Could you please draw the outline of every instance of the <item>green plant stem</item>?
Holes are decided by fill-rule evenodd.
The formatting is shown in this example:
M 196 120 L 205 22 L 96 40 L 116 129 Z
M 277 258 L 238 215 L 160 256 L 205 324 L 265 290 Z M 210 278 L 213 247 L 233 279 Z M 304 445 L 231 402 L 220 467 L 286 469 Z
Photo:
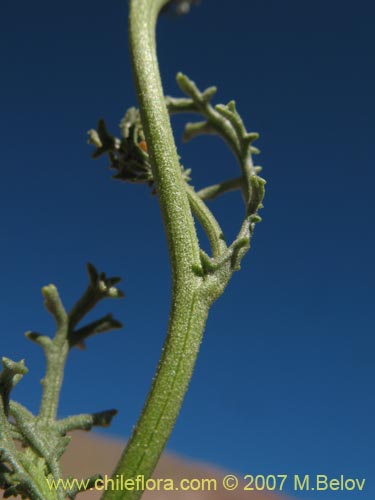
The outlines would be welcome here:
M 227 192 L 239 189 L 242 189 L 244 184 L 243 177 L 233 178 L 211 186 L 209 186 L 198 191 L 197 194 L 202 200 L 212 200 L 224 193 Z
M 167 336 L 157 371 L 148 397 L 139 420 L 135 427 L 129 442 L 113 475 L 122 474 L 126 479 L 142 475 L 147 478 L 151 475 L 173 428 L 192 374 L 206 321 L 210 302 L 204 298 L 201 291 L 202 278 L 193 270 L 200 267 L 199 246 L 178 159 L 161 82 L 155 50 L 155 28 L 158 12 L 169 0 L 130 0 L 130 43 L 133 68 L 143 124 L 168 242 L 172 271 L 172 302 Z M 108 491 L 104 493 L 105 500 L 112 499 L 135 500 L 143 496 L 141 491 Z
M 45 347 L 47 364 L 45 377 L 42 381 L 43 389 L 43 394 L 39 413 L 40 419 L 39 425 L 47 425 L 56 420 L 60 392 L 63 380 L 64 368 L 69 348 L 69 344 L 67 338 L 67 334 L 69 326 L 69 318 L 62 304 L 57 289 L 53 284 L 42 288 L 46 307 L 55 319 L 57 328 L 56 335 L 53 341 L 46 343 Z
M 186 190 L 191 208 L 207 235 L 211 246 L 213 257 L 216 258 L 220 256 L 227 248 L 221 228 L 216 219 L 198 194 L 194 190 L 192 187 L 187 185 Z

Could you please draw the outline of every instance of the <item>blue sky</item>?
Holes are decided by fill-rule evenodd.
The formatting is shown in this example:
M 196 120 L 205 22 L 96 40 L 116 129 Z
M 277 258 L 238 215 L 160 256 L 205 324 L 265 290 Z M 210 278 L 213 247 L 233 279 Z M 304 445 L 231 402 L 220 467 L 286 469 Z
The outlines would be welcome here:
M 373 19 L 375 12 L 372 2 L 272 0 L 205 0 L 186 17 L 162 19 L 158 29 L 158 48 L 165 92 L 178 96 L 175 73 L 183 70 L 201 87 L 218 85 L 217 103 L 234 98 L 249 130 L 261 133 L 259 163 L 268 182 L 262 223 L 257 228 L 251 251 L 210 315 L 197 367 L 168 449 L 244 473 L 282 474 L 315 474 L 367 478 L 367 487 L 357 498 L 373 499 L 374 397 L 374 333 L 373 130 L 375 76 Z M 86 285 L 85 262 L 90 261 L 110 275 L 123 276 L 124 301 L 103 303 L 95 315 L 111 311 L 125 324 L 123 330 L 90 340 L 86 352 L 74 351 L 68 363 L 60 408 L 61 415 L 116 407 L 121 411 L 108 432 L 123 437 L 129 434 L 145 398 L 161 349 L 168 318 L 170 282 L 167 250 L 156 198 L 144 187 L 112 182 L 105 159 L 92 161 L 86 133 L 102 115 L 114 133 L 125 110 L 135 104 L 127 45 L 127 2 L 13 2 L 5 0 L 0 23 L 2 74 L 0 85 L 2 181 L 0 185 L 2 270 L 1 304 L 2 318 L 1 355 L 26 359 L 30 372 L 17 389 L 16 397 L 36 412 L 44 364 L 41 352 L 22 335 L 28 329 L 52 333 L 53 323 L 43 308 L 40 287 L 51 282 L 58 286 L 65 304 L 70 307 Z M 199 138 L 187 145 L 181 143 L 182 119 L 175 122 L 179 150 L 184 166 L 191 168 L 196 188 L 236 175 L 236 163 L 218 138 Z M 235 192 L 212 205 L 227 234 L 234 235 L 243 209 Z M 319 499 L 353 498 L 353 493 L 321 493 Z

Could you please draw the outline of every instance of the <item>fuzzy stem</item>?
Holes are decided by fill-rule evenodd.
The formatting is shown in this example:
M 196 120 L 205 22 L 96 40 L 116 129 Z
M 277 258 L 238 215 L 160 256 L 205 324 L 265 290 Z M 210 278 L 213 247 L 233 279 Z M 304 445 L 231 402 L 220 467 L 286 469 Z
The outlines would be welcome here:
M 169 0 L 130 0 L 130 47 L 136 86 L 145 134 L 151 161 L 167 237 L 172 271 L 172 302 L 167 336 L 155 378 L 141 415 L 128 444 L 113 475 L 121 474 L 126 478 L 134 478 L 138 475 L 143 475 L 146 479 L 151 475 L 173 428 L 192 374 L 206 321 L 210 301 L 204 300 L 200 290 L 202 280 L 193 269 L 200 267 L 199 247 L 187 194 L 185 189 L 164 97 L 158 66 L 155 47 L 155 28 L 158 12 Z M 108 491 L 103 494 L 105 499 L 137 500 L 142 496 L 142 491 Z
M 213 256 L 215 258 L 219 257 L 227 249 L 221 227 L 212 213 L 203 201 L 200 196 L 196 193 L 192 187 L 187 185 L 186 189 L 190 205 L 193 212 L 197 218 L 205 232 L 209 240 Z
M 68 322 L 69 318 L 62 304 L 57 290 L 54 285 L 50 285 L 43 288 L 42 292 L 45 298 L 45 306 L 54 317 L 57 325 L 57 330 L 54 340 L 48 344 L 45 348 L 47 366 L 46 371 L 46 375 L 42 381 L 43 393 L 39 415 L 41 424 L 46 425 L 55 421 L 57 413 L 60 392 L 63 380 L 64 369 L 69 348 L 69 344 L 67 339 L 69 323 Z
M 231 179 L 230 179 L 214 185 L 204 188 L 197 192 L 197 195 L 203 200 L 212 200 L 224 193 L 230 191 L 243 188 L 244 183 L 243 176 Z

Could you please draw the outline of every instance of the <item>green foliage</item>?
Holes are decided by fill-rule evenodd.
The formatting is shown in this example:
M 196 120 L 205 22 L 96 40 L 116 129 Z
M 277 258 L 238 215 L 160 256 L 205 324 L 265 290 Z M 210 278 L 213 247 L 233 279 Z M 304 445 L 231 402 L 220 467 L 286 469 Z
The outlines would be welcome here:
M 235 271 L 239 270 L 243 257 L 248 251 L 255 226 L 261 219 L 258 212 L 262 207 L 265 181 L 258 175 L 262 167 L 254 166 L 252 156 L 260 152 L 253 144 L 258 138 L 258 133 L 247 131 L 234 102 L 213 105 L 211 101 L 217 90 L 214 86 L 201 91 L 191 79 L 181 73 L 177 74 L 177 82 L 185 97 L 164 97 L 157 61 L 154 35 L 158 13 L 167 9 L 178 14 L 186 13 L 196 0 L 130 0 L 130 46 L 140 110 L 131 106 L 120 123 L 120 138 L 111 134 L 102 118 L 96 128 L 89 131 L 89 142 L 94 146 L 93 159 L 107 154 L 114 179 L 128 182 L 148 184 L 158 196 L 167 237 L 172 274 L 172 297 L 168 332 L 155 377 L 140 417 L 113 475 L 134 478 L 140 475 L 147 479 L 152 473 L 174 426 L 192 375 L 210 307 L 223 292 Z M 66 433 L 73 430 L 109 425 L 116 411 L 110 410 L 98 413 L 73 416 L 60 420 L 56 416 L 66 357 L 74 346 L 83 347 L 87 337 L 122 327 L 120 323 L 109 314 L 83 326 L 78 326 L 86 314 L 103 298 L 116 298 L 124 296 L 115 286 L 121 279 L 107 277 L 88 264 L 89 284 L 87 289 L 68 314 L 53 284 L 43 288 L 46 309 L 55 317 L 57 330 L 54 338 L 28 331 L 27 337 L 44 349 L 47 362 L 46 374 L 42 382 L 43 393 L 39 414 L 34 416 L 26 408 L 10 399 L 10 392 L 27 371 L 22 361 L 17 363 L 3 357 L 3 370 L 0 376 L 0 485 L 8 496 L 20 494 L 33 500 L 73 498 L 80 490 L 64 491 L 61 487 L 54 492 L 47 488 L 47 479 L 58 481 L 61 475 L 59 460 L 69 442 Z M 170 123 L 170 116 L 176 113 L 194 113 L 200 115 L 201 120 L 186 124 L 183 139 L 188 142 L 200 134 L 214 134 L 220 136 L 233 152 L 239 166 L 240 175 L 196 191 L 191 182 L 191 171 L 183 168 L 177 154 Z M 240 190 L 245 206 L 243 219 L 238 222 L 239 232 L 231 243 L 226 240 L 219 222 L 206 203 L 231 190 Z M 138 500 L 143 491 L 108 491 L 104 493 L 104 500 Z M 201 249 L 195 227 L 195 219 L 201 225 L 210 243 L 210 254 Z M 87 483 L 89 488 L 98 476 Z
M 177 113 L 194 113 L 202 115 L 204 120 L 186 124 L 183 139 L 189 141 L 201 134 L 219 135 L 233 152 L 239 164 L 241 175 L 237 178 L 226 180 L 218 184 L 206 187 L 197 192 L 191 184 L 191 169 L 187 170 L 180 164 L 185 189 L 192 212 L 200 223 L 211 244 L 212 257 L 208 255 L 200 249 L 200 265 L 194 267 L 194 271 L 199 277 L 207 278 L 207 288 L 214 301 L 227 283 L 233 271 L 239 270 L 241 261 L 250 246 L 250 240 L 256 223 L 262 221 L 257 212 L 262 208 L 265 181 L 258 174 L 262 168 L 253 164 L 252 155 L 260 153 L 252 144 L 260 137 L 257 133 L 247 131 L 233 101 L 226 104 L 211 105 L 211 101 L 218 89 L 213 86 L 203 91 L 199 90 L 195 83 L 180 72 L 177 76 L 177 82 L 180 88 L 188 97 L 177 98 L 168 96 L 164 100 L 170 116 Z M 97 147 L 91 157 L 96 158 L 106 153 L 110 161 L 110 168 L 118 170 L 113 178 L 130 182 L 147 183 L 151 186 L 155 185 L 150 157 L 148 151 L 139 110 L 131 106 L 120 123 L 121 138 L 114 136 L 109 133 L 103 119 L 99 120 L 97 128 L 89 131 L 89 142 Z M 240 230 L 234 241 L 228 246 L 219 224 L 204 201 L 216 198 L 230 190 L 240 190 L 245 203 L 245 216 Z
M 88 264 L 89 283 L 85 292 L 75 304 L 69 313 L 65 310 L 55 286 L 50 284 L 42 289 L 46 308 L 54 317 L 57 328 L 54 338 L 35 332 L 26 332 L 27 338 L 41 346 L 46 356 L 47 368 L 45 376 L 42 381 L 43 391 L 39 414 L 35 416 L 22 405 L 10 399 L 11 392 L 14 387 L 28 371 L 23 361 L 15 362 L 7 358 L 2 358 L 3 369 L 0 375 L 0 486 L 4 491 L 4 497 L 19 495 L 34 500 L 73 498 L 79 491 L 66 491 L 61 488 L 54 490 L 49 488 L 48 481 L 61 479 L 60 459 L 70 441 L 67 433 L 78 429 L 89 430 L 94 426 L 107 427 L 118 411 L 110 410 L 92 414 L 81 414 L 61 419 L 57 419 L 57 410 L 64 369 L 68 353 L 75 346 L 84 347 L 85 340 L 93 335 L 120 328 L 122 324 L 109 314 L 79 328 L 77 326 L 88 312 L 92 310 L 99 301 L 105 298 L 120 298 L 124 294 L 114 286 L 119 282 L 120 278 L 107 278 L 104 273 L 98 273 L 93 265 Z
M 255 226 L 261 219 L 257 213 L 262 207 L 265 181 L 258 175 L 262 168 L 253 164 L 252 155 L 260 153 L 253 145 L 259 134 L 247 131 L 234 103 L 212 105 L 211 101 L 216 92 L 215 86 L 202 91 L 184 74 L 177 74 L 177 81 L 185 97 L 164 97 L 158 68 L 154 35 L 158 11 L 167 7 L 176 7 L 179 11 L 187 10 L 193 2 L 169 2 L 165 0 L 130 0 L 130 46 L 140 113 L 129 110 L 137 120 L 137 134 L 133 135 L 133 150 L 145 140 L 147 148 L 142 147 L 142 161 L 147 162 L 149 181 L 158 195 L 168 243 L 172 273 L 172 299 L 168 332 L 159 365 L 143 410 L 128 444 L 113 474 L 133 478 L 140 474 L 146 478 L 150 476 L 169 437 L 178 414 L 193 371 L 210 306 L 223 292 L 233 273 L 239 269 L 242 260 L 249 248 Z M 239 176 L 197 191 L 190 183 L 192 172 L 184 170 L 177 154 L 170 123 L 170 115 L 183 112 L 200 114 L 204 120 L 186 124 L 184 139 L 188 141 L 201 134 L 215 134 L 221 137 L 234 153 L 240 168 Z M 220 225 L 205 202 L 233 189 L 241 191 L 245 206 L 244 216 L 235 239 L 231 243 L 227 242 Z M 104 493 L 104 500 L 137 500 L 143 495 L 140 491 L 124 492 L 108 491 Z M 200 248 L 195 228 L 194 219 L 201 225 L 209 240 L 211 250 L 209 255 Z M 131 180 L 134 158 L 127 158 L 121 165 L 121 180 Z M 120 150 L 123 139 L 111 138 L 115 149 Z M 91 139 L 100 135 L 99 126 L 97 132 L 90 131 Z

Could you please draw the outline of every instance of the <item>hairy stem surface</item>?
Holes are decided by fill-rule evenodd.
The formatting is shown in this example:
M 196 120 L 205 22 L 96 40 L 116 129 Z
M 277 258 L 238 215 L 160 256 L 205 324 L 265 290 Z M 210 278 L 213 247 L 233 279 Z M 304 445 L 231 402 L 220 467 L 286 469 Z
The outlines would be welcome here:
M 172 302 L 167 336 L 157 371 L 151 389 L 139 420 L 135 427 L 129 442 L 113 475 L 121 474 L 126 478 L 134 478 L 138 475 L 143 475 L 146 479 L 151 475 L 170 435 L 177 417 L 192 374 L 209 308 L 209 301 L 203 299 L 200 289 L 202 278 L 193 270 L 200 267 L 199 246 L 187 194 L 184 186 L 159 72 L 155 47 L 155 28 L 158 12 L 169 0 L 130 0 L 130 44 L 134 75 L 143 124 L 168 242 L 172 271 Z M 112 499 L 136 500 L 142 496 L 141 491 L 107 491 L 104 495 L 105 500 Z

